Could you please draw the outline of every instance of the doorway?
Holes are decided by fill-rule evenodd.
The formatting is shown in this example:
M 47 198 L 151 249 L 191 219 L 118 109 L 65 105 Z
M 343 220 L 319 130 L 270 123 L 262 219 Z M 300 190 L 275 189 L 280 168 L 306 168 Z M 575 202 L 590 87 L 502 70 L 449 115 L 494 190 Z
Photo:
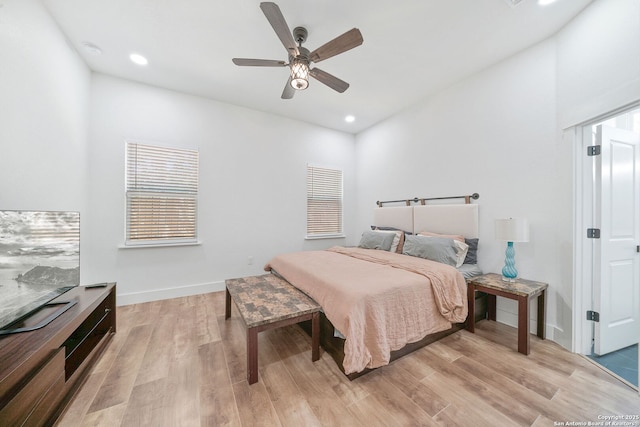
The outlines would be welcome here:
M 576 128 L 576 133 L 580 155 L 577 163 L 576 208 L 577 213 L 576 230 L 576 300 L 574 317 L 576 337 L 576 352 L 583 354 L 637 388 L 639 375 L 638 346 L 640 336 L 640 104 L 632 106 Z

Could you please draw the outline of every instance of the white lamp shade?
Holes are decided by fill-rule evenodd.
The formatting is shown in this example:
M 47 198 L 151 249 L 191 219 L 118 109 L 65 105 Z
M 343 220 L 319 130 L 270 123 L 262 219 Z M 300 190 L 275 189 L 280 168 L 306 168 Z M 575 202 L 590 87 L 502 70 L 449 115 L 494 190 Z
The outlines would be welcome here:
M 508 219 L 495 219 L 495 236 L 497 240 L 512 242 L 529 242 L 529 225 L 527 219 L 519 218 L 510 218 Z

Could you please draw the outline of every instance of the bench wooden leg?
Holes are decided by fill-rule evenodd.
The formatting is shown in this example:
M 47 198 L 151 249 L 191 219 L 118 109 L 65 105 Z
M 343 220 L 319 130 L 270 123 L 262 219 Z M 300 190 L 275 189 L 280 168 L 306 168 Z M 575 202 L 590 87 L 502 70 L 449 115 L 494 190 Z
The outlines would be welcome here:
M 258 380 L 258 332 L 257 328 L 247 328 L 247 380 L 250 385 L 256 383 Z
M 227 287 L 226 291 L 226 295 L 225 312 L 225 320 L 231 317 L 231 296 L 229 291 Z
M 471 284 L 467 284 L 467 301 L 469 305 L 469 308 L 467 312 L 467 331 L 471 332 L 475 332 L 476 318 L 476 287 Z
M 312 362 L 319 360 L 319 347 L 320 335 L 319 316 L 319 312 L 315 312 L 312 316 Z

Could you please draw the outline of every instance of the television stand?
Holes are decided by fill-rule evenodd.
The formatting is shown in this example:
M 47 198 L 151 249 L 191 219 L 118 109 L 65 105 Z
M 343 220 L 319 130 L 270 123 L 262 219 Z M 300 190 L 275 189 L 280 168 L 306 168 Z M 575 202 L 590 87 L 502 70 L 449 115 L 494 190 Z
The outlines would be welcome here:
M 72 303 L 51 322 L 37 329 L 9 335 L 0 336 L 0 410 L 0 425 L 52 425 L 62 412 L 84 380 L 116 330 L 115 282 L 104 287 L 96 288 L 77 287 L 54 299 L 52 303 Z M 57 311 L 59 307 L 48 307 L 32 317 L 24 320 L 22 326 L 26 329 L 36 325 L 45 317 L 52 316 L 46 310 Z

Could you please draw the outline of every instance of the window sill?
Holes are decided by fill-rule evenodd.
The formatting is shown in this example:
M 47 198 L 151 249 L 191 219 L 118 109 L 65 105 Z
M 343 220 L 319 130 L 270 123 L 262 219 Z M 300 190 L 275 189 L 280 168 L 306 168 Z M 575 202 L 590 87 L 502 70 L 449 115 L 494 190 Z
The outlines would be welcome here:
M 192 246 L 198 246 L 202 244 L 202 241 L 197 241 L 195 242 L 168 243 L 158 243 L 146 244 L 128 245 L 122 244 L 118 246 L 118 249 L 135 249 L 154 248 L 169 247 Z
M 346 235 L 342 234 L 338 234 L 334 235 L 316 235 L 318 236 L 313 235 L 309 236 L 310 235 L 305 236 L 305 240 L 310 240 L 331 239 L 342 239 L 346 238 Z

